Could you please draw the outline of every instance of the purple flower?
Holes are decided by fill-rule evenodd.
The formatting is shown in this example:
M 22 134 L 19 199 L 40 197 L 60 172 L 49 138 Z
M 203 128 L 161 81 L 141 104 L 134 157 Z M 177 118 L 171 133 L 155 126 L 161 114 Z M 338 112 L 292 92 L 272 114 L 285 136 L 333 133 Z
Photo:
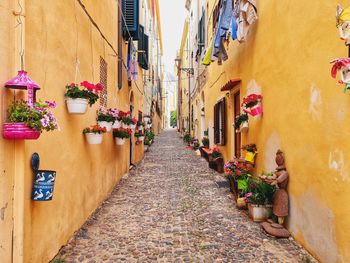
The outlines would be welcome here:
M 56 108 L 57 105 L 56 102 L 45 101 L 45 102 L 48 106 L 48 107 L 52 108 Z

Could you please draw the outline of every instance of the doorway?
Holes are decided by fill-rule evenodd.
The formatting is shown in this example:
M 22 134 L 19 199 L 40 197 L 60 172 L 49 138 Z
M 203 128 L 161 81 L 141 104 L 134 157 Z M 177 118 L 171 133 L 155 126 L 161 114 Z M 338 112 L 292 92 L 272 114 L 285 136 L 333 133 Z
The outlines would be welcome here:
M 241 133 L 238 133 L 234 131 L 234 154 L 236 158 L 240 158 L 241 154 Z M 240 91 L 239 91 L 234 94 L 234 116 L 235 118 L 241 114 L 240 95 Z

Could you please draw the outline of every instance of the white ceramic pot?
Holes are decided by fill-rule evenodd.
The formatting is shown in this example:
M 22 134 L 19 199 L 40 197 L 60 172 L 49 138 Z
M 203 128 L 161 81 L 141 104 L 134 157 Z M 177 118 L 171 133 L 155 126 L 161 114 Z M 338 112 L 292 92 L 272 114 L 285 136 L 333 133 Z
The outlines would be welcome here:
M 136 124 L 131 124 L 130 127 L 131 129 L 135 129 L 136 128 Z
M 85 136 L 87 140 L 88 144 L 95 145 L 101 144 L 103 139 L 103 134 L 93 133 L 86 133 Z
M 240 132 L 247 132 L 249 128 L 249 123 L 247 122 L 243 122 L 241 125 Z
M 112 122 L 100 121 L 99 120 L 98 125 L 102 128 L 106 128 L 107 132 L 110 132 L 112 128 L 113 123 Z
M 266 220 L 267 220 L 271 213 L 272 205 L 260 205 L 248 204 L 248 209 L 249 217 L 255 222 L 262 222 Z
M 121 126 L 121 121 L 116 120 L 113 124 L 112 127 L 114 129 L 119 129 Z
M 140 131 L 144 130 L 143 129 L 143 126 L 139 126 L 138 129 Z
M 127 129 L 131 128 L 129 127 L 131 126 L 124 123 L 122 123 L 122 128 Z
M 124 145 L 125 143 L 125 138 L 120 138 L 116 137 L 115 140 L 117 145 Z
M 139 137 L 138 138 L 139 141 L 144 141 L 144 136 L 141 136 Z
M 67 98 L 66 101 L 67 106 L 68 110 L 69 113 L 74 114 L 83 114 L 86 112 L 88 104 L 88 100 L 86 99 L 76 98 L 78 99 Z

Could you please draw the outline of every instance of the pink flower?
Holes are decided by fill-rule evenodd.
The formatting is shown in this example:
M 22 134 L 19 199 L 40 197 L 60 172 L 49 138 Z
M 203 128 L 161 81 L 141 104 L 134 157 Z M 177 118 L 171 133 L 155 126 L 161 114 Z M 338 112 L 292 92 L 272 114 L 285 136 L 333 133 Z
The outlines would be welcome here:
M 246 196 L 244 197 L 248 198 L 252 196 L 253 194 L 250 192 L 244 195 Z
M 97 92 L 99 92 L 103 90 L 104 88 L 103 84 L 99 83 L 98 82 L 95 86 L 96 93 Z

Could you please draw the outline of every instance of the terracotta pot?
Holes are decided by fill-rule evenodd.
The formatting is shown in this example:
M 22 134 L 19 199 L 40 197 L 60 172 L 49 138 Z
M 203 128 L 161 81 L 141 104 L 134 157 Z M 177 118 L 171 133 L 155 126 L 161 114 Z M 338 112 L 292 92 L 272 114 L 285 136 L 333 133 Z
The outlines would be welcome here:
M 66 101 L 67 106 L 68 110 L 69 113 L 74 114 L 83 114 L 86 112 L 88 104 L 88 100 L 87 99 L 77 98 L 78 99 L 67 98 Z
M 250 218 L 255 222 L 262 222 L 267 220 L 271 214 L 272 212 L 272 205 L 262 205 L 248 204 L 248 213 Z
M 101 144 L 103 139 L 103 134 L 93 133 L 86 133 L 85 136 L 87 140 L 88 144 L 95 145 Z
M 39 138 L 41 133 L 40 132 L 29 127 L 24 123 L 4 123 L 3 126 L 3 137 L 4 139 L 17 140 L 35 140 Z
M 102 128 L 106 128 L 106 131 L 109 132 L 113 129 L 112 128 L 113 123 L 111 122 L 102 121 L 98 121 L 98 125 Z

